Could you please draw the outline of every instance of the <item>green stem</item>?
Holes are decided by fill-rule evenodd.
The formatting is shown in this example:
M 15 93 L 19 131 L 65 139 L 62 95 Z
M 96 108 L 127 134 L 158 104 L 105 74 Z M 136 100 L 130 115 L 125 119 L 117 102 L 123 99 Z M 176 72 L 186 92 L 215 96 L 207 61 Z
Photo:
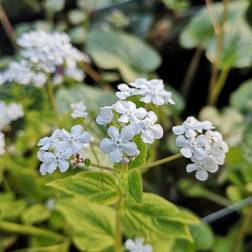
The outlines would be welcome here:
M 224 86 L 228 75 L 230 71 L 230 70 L 228 67 L 227 69 L 223 69 L 220 74 L 218 81 L 217 81 L 215 86 L 212 92 L 212 94 L 210 98 L 210 101 L 209 101 L 211 105 L 215 105 L 222 90 Z
M 92 142 L 88 143 L 90 144 L 90 147 L 94 157 L 98 165 L 100 164 L 100 161 L 96 151 Z
M 195 52 L 191 61 L 189 67 L 187 71 L 181 87 L 181 92 L 184 97 L 187 98 L 190 92 L 191 86 L 193 80 L 199 64 L 203 51 L 203 50 L 199 45 L 195 51 Z
M 155 161 L 148 163 L 145 165 L 131 169 L 133 170 L 135 169 L 140 170 L 144 170 L 149 168 L 158 166 L 162 164 L 170 162 L 179 158 L 183 156 L 179 153 L 175 154 L 171 156 Z
M 0 230 L 7 232 L 19 234 L 31 235 L 40 236 L 44 237 L 53 238 L 59 241 L 61 241 L 65 239 L 65 237 L 61 235 L 51 231 L 46 230 L 41 228 L 30 226 L 20 224 L 12 223 L 13 222 L 0 221 Z
M 54 87 L 53 84 L 50 82 L 49 81 L 46 85 L 46 89 L 50 105 L 51 108 L 53 112 L 56 119 L 58 120 L 59 116 L 58 118 L 58 113 L 57 109 L 56 104 L 54 93 L 54 89 L 53 91 Z
M 116 210 L 115 228 L 115 252 L 121 252 L 122 233 L 121 224 L 121 211 L 123 200 L 123 194 L 120 189 L 119 194 L 119 198 L 116 204 L 115 210 Z

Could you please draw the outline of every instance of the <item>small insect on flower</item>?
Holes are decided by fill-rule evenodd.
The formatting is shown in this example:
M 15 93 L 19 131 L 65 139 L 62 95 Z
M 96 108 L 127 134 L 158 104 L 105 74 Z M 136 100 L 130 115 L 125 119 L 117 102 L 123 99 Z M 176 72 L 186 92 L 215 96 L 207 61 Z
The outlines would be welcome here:
M 42 163 L 40 167 L 40 174 L 44 175 L 53 173 L 58 167 L 61 172 L 64 172 L 69 169 L 70 165 L 71 157 L 76 157 L 82 150 L 86 148 L 86 144 L 90 142 L 90 134 L 84 130 L 84 128 L 80 125 L 76 125 L 71 128 L 70 133 L 64 129 L 56 129 L 50 137 L 45 137 L 40 140 L 38 144 L 40 147 L 38 154 L 38 158 Z
M 136 238 L 135 240 L 128 239 L 125 243 L 125 247 L 127 251 L 132 252 L 151 252 L 153 251 L 152 246 L 148 244 L 144 244 L 144 239 L 140 238 Z
M 195 177 L 199 180 L 203 181 L 207 180 L 208 176 L 208 172 L 213 173 L 217 172 L 219 168 L 219 165 L 223 165 L 225 160 L 225 155 L 228 151 L 228 145 L 223 141 L 222 136 L 219 132 L 213 131 L 214 127 L 211 122 L 207 121 L 199 121 L 193 117 L 188 117 L 185 122 L 181 125 L 173 127 L 173 132 L 176 136 L 176 143 L 180 149 L 181 154 L 186 158 L 190 158 L 193 163 L 186 166 L 186 171 L 190 173 L 191 172 L 196 171 Z

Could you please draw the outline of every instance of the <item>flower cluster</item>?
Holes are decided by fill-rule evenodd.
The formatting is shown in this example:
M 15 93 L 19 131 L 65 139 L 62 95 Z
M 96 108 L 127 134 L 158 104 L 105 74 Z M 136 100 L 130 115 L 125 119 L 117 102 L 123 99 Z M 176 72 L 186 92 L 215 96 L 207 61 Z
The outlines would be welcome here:
M 50 137 L 45 137 L 40 140 L 38 144 L 40 148 L 38 155 L 39 159 L 42 163 L 40 167 L 40 174 L 44 175 L 53 173 L 58 167 L 61 172 L 65 172 L 69 168 L 70 164 L 69 165 L 70 158 L 77 154 L 81 153 L 80 152 L 90 140 L 90 134 L 84 130 L 84 128 L 80 125 L 76 125 L 72 127 L 70 133 L 64 129 L 56 129 Z
M 102 151 L 109 154 L 110 160 L 116 163 L 123 161 L 129 161 L 127 156 L 133 157 L 139 154 L 136 144 L 130 141 L 139 134 L 143 142 L 149 144 L 153 143 L 155 139 L 160 139 L 163 135 L 163 129 L 161 125 L 156 123 L 158 119 L 156 115 L 153 111 L 147 111 L 144 107 L 137 108 L 135 103 L 128 101 L 122 101 L 120 100 L 111 106 L 106 106 L 101 108 L 100 112 L 96 119 L 96 122 L 101 125 L 109 125 L 108 134 L 111 139 L 107 138 L 103 139 L 100 146 Z M 119 128 L 122 128 L 120 133 Z M 127 155 L 122 155 L 125 153 Z
M 49 33 L 42 31 L 34 31 L 25 33 L 16 41 L 21 48 L 21 62 L 14 62 L 10 64 L 9 68 L 0 74 L 0 84 L 7 82 L 14 82 L 25 85 L 30 84 L 37 86 L 42 86 L 48 81 L 49 77 L 55 85 L 61 84 L 65 77 L 78 81 L 81 81 L 84 77 L 84 72 L 77 66 L 81 62 L 89 60 L 88 56 L 79 51 L 71 45 L 70 40 L 67 34 L 57 32 Z
M 7 104 L 1 101 L 0 102 L 0 155 L 3 155 L 5 152 L 5 136 L 3 132 L 2 132 L 6 126 L 10 124 L 11 122 L 16 120 L 24 115 L 24 113 L 21 105 L 16 103 L 13 103 Z
M 22 107 L 20 104 L 14 103 L 7 104 L 1 101 L 0 102 L 0 131 L 1 131 L 9 124 L 13 121 L 14 121 L 23 116 L 24 114 Z
M 137 238 L 134 240 L 128 239 L 125 243 L 125 247 L 127 251 L 132 252 L 152 252 L 153 250 L 151 245 L 147 244 L 145 246 L 144 241 L 142 238 Z
M 86 110 L 87 108 L 81 100 L 80 102 L 74 103 L 71 104 L 72 113 L 71 114 L 72 118 L 84 118 L 88 116 L 88 114 Z
M 128 84 L 130 85 L 124 84 L 122 84 L 118 85 L 119 92 L 117 90 L 116 95 L 119 99 L 124 100 L 132 96 L 139 96 L 141 101 L 148 104 L 148 103 L 152 103 L 158 106 L 160 106 L 168 103 L 172 104 L 176 104 L 172 98 L 172 93 L 165 90 L 163 81 L 161 80 L 156 79 L 150 80 L 142 79 L 138 79 Z
M 222 136 L 219 132 L 213 130 L 214 128 L 211 122 L 207 121 L 199 121 L 193 117 L 188 117 L 185 122 L 181 125 L 173 127 L 173 131 L 176 136 L 176 144 L 180 147 L 180 151 L 183 156 L 190 159 L 194 163 L 188 164 L 186 168 L 187 172 L 191 172 L 196 171 L 196 175 L 195 175 L 198 180 L 205 181 L 208 177 L 208 172 L 214 173 L 218 170 L 219 166 L 223 164 L 225 159 L 225 155 L 228 150 L 227 144 L 223 141 Z

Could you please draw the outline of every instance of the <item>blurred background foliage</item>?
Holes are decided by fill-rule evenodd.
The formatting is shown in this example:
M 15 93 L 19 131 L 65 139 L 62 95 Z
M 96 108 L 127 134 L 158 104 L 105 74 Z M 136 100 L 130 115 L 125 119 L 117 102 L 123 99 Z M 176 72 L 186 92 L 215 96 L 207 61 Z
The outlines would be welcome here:
M 86 77 L 85 84 L 66 83 L 63 87 L 57 88 L 57 103 L 64 127 L 69 128 L 73 122 L 69 115 L 70 103 L 81 100 L 87 105 L 93 119 L 99 106 L 112 104 L 115 98 L 112 91 L 119 82 L 128 82 L 140 77 L 164 79 L 168 88 L 173 90 L 177 105 L 175 109 L 166 108 L 159 114 L 167 135 L 173 125 L 179 123 L 188 114 L 212 121 L 223 135 L 230 148 L 225 166 L 205 184 L 196 181 L 184 171 L 185 161 L 181 160 L 148 172 L 144 174 L 144 191 L 155 192 L 182 207 L 190 209 L 199 217 L 203 217 L 231 204 L 252 197 L 252 29 L 252 0 L 229 1 L 227 16 L 223 25 L 223 48 L 218 52 L 216 48 L 216 35 L 204 1 L 170 0 L 44 0 L 1 0 L 1 5 L 5 11 L 14 29 L 14 33 L 6 32 L 3 25 L 0 29 L 0 68 L 4 69 L 10 61 L 18 56 L 15 52 L 14 35 L 18 36 L 24 32 L 36 29 L 64 31 L 70 35 L 73 43 L 91 57 L 92 62 L 85 66 Z M 55 118 L 51 115 L 47 101 L 46 94 L 34 87 L 23 87 L 12 85 L 0 86 L 0 100 L 21 102 L 25 109 L 25 117 L 12 124 L 6 131 L 8 142 L 8 153 L 0 158 L 0 251 L 45 251 L 49 252 L 82 251 L 83 247 L 80 237 L 85 234 L 85 230 L 78 230 L 78 236 L 72 237 L 71 231 L 77 223 L 70 223 L 63 217 L 65 208 L 61 206 L 62 211 L 54 211 L 54 200 L 62 194 L 45 185 L 50 181 L 69 175 L 69 173 L 43 177 L 38 174 L 38 165 L 36 144 L 39 139 L 51 132 Z M 218 219 L 208 225 L 202 223 L 196 227 L 192 225 L 190 230 L 194 239 L 194 244 L 184 240 L 164 245 L 160 251 L 186 252 L 197 251 L 231 252 L 252 251 L 252 206 L 248 205 L 237 212 Z M 173 136 L 169 134 L 162 143 L 149 151 L 150 160 L 177 152 Z M 212 63 L 220 71 L 219 84 L 215 102 L 207 103 Z M 222 19 L 223 1 L 216 1 L 211 8 L 218 22 Z M 99 127 L 92 124 L 98 137 L 104 133 Z M 72 205 L 78 207 L 77 202 L 71 202 Z M 73 169 L 70 174 L 79 172 Z M 219 52 L 219 61 L 215 58 Z

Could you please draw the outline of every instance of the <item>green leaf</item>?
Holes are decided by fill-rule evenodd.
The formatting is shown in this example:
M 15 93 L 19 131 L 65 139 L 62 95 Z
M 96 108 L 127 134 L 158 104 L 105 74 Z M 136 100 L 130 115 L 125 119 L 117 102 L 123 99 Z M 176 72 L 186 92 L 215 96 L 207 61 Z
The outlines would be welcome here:
M 21 213 L 24 210 L 25 206 L 25 202 L 22 200 L 13 200 L 14 199 L 10 200 L 9 202 L 9 200 L 0 203 L 0 219 L 7 220 L 13 220 L 17 218 Z
M 202 222 L 198 223 L 200 224 L 194 225 L 190 225 L 189 230 L 190 228 L 190 233 L 191 233 L 193 238 L 194 244 L 195 249 L 200 250 L 207 250 L 211 249 L 214 243 L 214 238 L 213 233 L 209 226 L 206 224 Z
M 110 204 L 116 202 L 118 195 L 118 191 L 115 180 L 110 174 L 103 172 L 81 172 L 74 176 L 72 176 L 62 179 L 56 180 L 46 185 L 48 185 L 74 196 L 80 196 L 91 201 L 103 204 Z
M 143 77 L 147 73 L 154 71 L 160 64 L 161 60 L 157 52 L 145 43 L 134 36 L 121 32 L 109 31 L 93 30 L 88 34 L 87 39 L 87 51 L 91 56 L 97 65 L 99 67 L 103 69 L 118 69 L 122 76 L 125 81 L 132 81 L 139 77 Z
M 250 66 L 252 61 L 251 51 L 252 49 L 252 32 L 245 19 L 245 12 L 248 6 L 248 2 L 243 0 L 238 1 L 229 2 L 227 19 L 224 25 L 224 44 L 219 67 L 224 68 L 237 67 L 241 68 Z M 208 11 L 206 7 L 204 7 L 196 14 L 185 28 L 180 37 L 180 42 L 183 47 L 188 48 L 201 47 L 205 49 L 207 58 L 212 62 L 215 60 L 216 50 L 216 38 Z M 223 8 L 222 3 L 212 4 L 212 12 L 219 23 L 220 21 Z
M 49 210 L 45 205 L 41 204 L 36 204 L 34 205 L 33 205 L 29 208 L 25 210 L 22 214 L 22 219 L 25 224 L 34 224 L 42 222 L 48 219 L 50 215 L 50 211 Z
M 75 244 L 81 251 L 86 250 L 92 252 L 105 251 L 109 248 L 114 245 L 114 230 L 115 214 L 114 210 L 108 207 L 89 202 L 86 201 L 80 198 L 68 198 L 63 200 L 59 200 L 56 204 L 56 208 L 65 216 L 66 220 L 71 227 L 70 234 L 72 237 Z
M 96 114 L 100 107 L 107 105 L 112 105 L 117 99 L 115 95 L 111 92 L 81 84 L 77 84 L 70 88 L 62 88 L 57 92 L 56 97 L 57 107 L 59 112 L 62 113 L 70 112 L 71 110 L 71 103 L 80 102 L 78 101 L 83 101 L 87 106 L 88 111 L 91 112 L 90 111 Z
M 133 170 L 134 171 L 130 171 L 128 177 L 128 188 L 130 196 L 138 203 L 141 203 L 142 201 L 142 189 L 143 191 L 142 180 L 141 173 L 139 171 Z
M 230 101 L 231 105 L 233 106 L 242 112 L 246 114 L 248 113 L 251 114 L 252 112 L 252 79 L 242 83 L 237 90 L 232 93 Z
M 173 238 L 181 238 L 191 240 L 191 237 L 187 227 L 184 222 L 184 221 L 180 216 L 180 212 L 175 205 L 156 195 L 149 193 L 143 193 L 142 204 L 138 204 L 134 201 L 129 198 L 125 201 L 124 207 L 122 211 L 124 229 L 128 237 L 143 237 L 148 240 L 155 241 L 166 237 Z

